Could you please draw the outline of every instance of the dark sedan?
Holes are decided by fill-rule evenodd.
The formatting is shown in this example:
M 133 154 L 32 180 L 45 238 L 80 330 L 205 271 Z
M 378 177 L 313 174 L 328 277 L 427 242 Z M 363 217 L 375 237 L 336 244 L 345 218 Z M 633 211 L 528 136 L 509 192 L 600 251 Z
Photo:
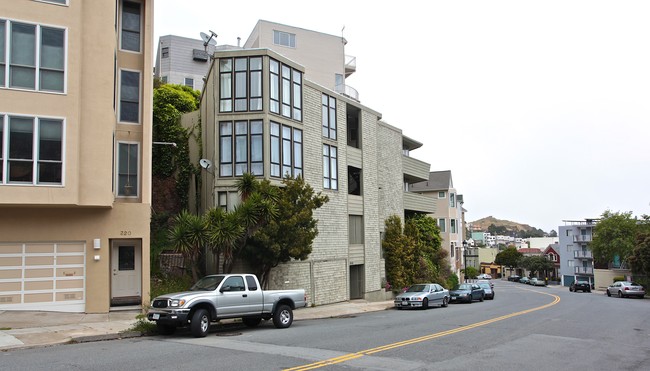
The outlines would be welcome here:
M 485 294 L 485 299 L 488 299 L 493 300 L 495 295 L 494 292 L 493 285 L 489 284 L 491 283 L 483 282 L 479 282 L 478 285 L 484 290 Z
M 471 303 L 475 300 L 483 301 L 485 297 L 485 291 L 478 284 L 464 283 L 457 286 L 457 287 L 450 291 L 450 297 L 451 301 L 460 302 L 466 302 Z

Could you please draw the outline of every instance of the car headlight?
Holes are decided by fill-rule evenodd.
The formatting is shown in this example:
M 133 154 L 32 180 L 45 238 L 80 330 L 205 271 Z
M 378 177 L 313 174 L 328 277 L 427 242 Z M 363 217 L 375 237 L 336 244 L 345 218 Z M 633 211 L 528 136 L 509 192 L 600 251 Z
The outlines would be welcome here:
M 170 302 L 170 307 L 179 307 L 184 305 L 186 301 L 184 300 L 186 299 L 172 299 Z

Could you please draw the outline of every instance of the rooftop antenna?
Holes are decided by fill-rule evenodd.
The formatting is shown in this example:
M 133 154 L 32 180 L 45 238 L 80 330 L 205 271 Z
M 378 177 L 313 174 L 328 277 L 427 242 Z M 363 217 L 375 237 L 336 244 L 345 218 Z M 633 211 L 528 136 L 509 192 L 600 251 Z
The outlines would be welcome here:
M 207 33 L 201 32 L 200 35 L 201 37 L 204 42 L 204 47 L 207 52 L 207 50 L 208 45 L 215 45 L 217 44 L 216 39 L 218 35 L 214 32 L 210 30 L 209 29 L 210 35 L 205 34 Z

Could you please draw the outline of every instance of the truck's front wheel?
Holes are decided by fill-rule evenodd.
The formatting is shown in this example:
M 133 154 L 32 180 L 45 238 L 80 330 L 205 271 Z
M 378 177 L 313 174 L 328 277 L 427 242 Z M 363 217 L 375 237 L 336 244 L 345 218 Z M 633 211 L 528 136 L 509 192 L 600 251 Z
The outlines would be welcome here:
M 276 328 L 286 328 L 290 327 L 293 321 L 293 312 L 290 306 L 282 304 L 277 307 L 275 312 L 273 315 L 273 323 Z
M 191 332 L 194 337 L 203 337 L 207 336 L 209 330 L 210 322 L 210 316 L 207 310 L 203 309 L 197 309 L 193 314 L 190 326 Z

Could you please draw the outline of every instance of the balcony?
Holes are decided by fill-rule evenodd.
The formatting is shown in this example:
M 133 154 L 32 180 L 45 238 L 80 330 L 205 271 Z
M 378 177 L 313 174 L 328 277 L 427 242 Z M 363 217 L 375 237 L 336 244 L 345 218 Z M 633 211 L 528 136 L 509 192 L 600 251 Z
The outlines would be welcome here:
M 403 192 L 403 206 L 405 210 L 409 210 L 419 212 L 431 214 L 435 213 L 436 209 L 435 203 L 436 199 L 415 193 L 407 192 Z
M 350 76 L 352 73 L 356 72 L 356 58 L 357 57 L 345 55 L 345 74 L 346 78 Z
M 574 251 L 574 259 L 593 259 L 593 255 L 591 251 Z
M 573 242 L 591 242 L 593 236 L 591 235 L 574 235 L 573 238 Z
M 593 275 L 593 267 L 574 267 L 574 274 L 582 274 Z
M 347 85 L 343 84 L 340 84 L 335 87 L 336 92 L 354 100 L 358 102 L 360 101 L 359 99 L 359 95 L 357 90 Z
M 402 168 L 405 180 L 409 183 L 413 183 L 430 180 L 429 179 L 430 164 L 416 159 L 408 156 L 402 155 Z

